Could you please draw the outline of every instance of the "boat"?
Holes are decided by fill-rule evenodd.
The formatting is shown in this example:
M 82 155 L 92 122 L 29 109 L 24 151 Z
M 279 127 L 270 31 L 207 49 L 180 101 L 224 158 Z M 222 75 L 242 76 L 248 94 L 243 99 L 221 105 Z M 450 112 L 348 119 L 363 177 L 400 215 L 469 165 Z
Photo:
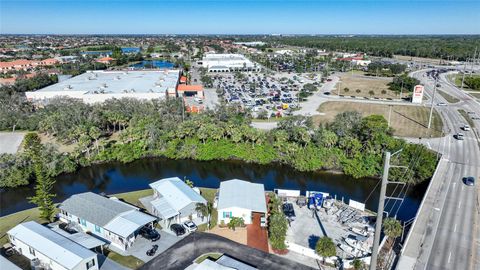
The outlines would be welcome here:
M 366 237 L 368 236 L 368 234 L 367 230 L 363 228 L 351 227 L 350 229 L 353 233 Z

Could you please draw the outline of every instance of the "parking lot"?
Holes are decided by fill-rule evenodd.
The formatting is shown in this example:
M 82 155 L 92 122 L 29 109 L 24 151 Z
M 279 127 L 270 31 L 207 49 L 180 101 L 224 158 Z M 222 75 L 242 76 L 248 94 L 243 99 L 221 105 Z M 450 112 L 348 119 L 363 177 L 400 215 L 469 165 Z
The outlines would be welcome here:
M 298 77 L 293 74 L 286 74 L 280 77 L 248 72 L 250 73 L 218 74 L 213 77 L 215 87 L 223 90 L 223 97 L 227 103 L 236 104 L 244 108 L 251 109 L 254 116 L 259 116 L 265 118 L 288 115 L 291 114 L 291 111 L 299 107 L 300 96 L 299 92 L 307 82 L 306 78 Z M 319 84 L 317 81 L 313 84 Z

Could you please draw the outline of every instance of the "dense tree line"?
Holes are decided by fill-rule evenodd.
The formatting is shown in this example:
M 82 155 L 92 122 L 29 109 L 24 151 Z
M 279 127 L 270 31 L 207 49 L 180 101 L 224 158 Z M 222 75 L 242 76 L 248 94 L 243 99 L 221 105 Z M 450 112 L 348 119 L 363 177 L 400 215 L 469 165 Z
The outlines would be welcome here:
M 269 40 L 278 44 L 283 44 L 296 46 L 317 48 L 332 51 L 363 52 L 373 56 L 391 57 L 394 55 L 402 55 L 418 57 L 453 59 L 463 61 L 473 56 L 476 47 L 480 47 L 480 40 L 479 36 L 364 36 L 346 37 L 324 36 L 293 36 L 289 37 L 276 37 Z
M 390 89 L 397 92 L 403 91 L 404 92 L 413 92 L 414 86 L 420 84 L 420 81 L 417 79 L 409 76 L 405 74 L 401 74 L 403 75 L 397 76 L 393 79 L 393 81 L 388 84 Z
M 40 108 L 7 112 L 6 117 L 2 109 L 0 118 L 17 119 L 16 121 L 0 121 L 1 129 L 11 129 L 14 123 L 17 128 L 35 130 L 57 138 L 61 142 L 75 145 L 74 152 L 63 155 L 45 145 L 44 155 L 50 155 L 45 158 L 50 165 L 50 175 L 58 174 L 63 169 L 69 171 L 73 170 L 78 166 L 86 166 L 95 162 L 117 161 L 128 162 L 144 157 L 161 156 L 177 159 L 215 160 L 220 159 L 235 159 L 263 164 L 277 161 L 302 171 L 325 170 L 338 170 L 355 177 L 377 177 L 381 172 L 382 155 L 385 150 L 395 151 L 403 149 L 398 159 L 399 164 L 409 164 L 411 169 L 407 171 L 392 169 L 392 179 L 416 183 L 429 179 L 435 169 L 436 155 L 420 145 L 408 144 L 403 140 L 393 137 L 385 119 L 376 115 L 363 118 L 356 112 L 340 113 L 330 125 L 314 127 L 310 118 L 295 116 L 280 121 L 277 129 L 266 132 L 251 128 L 249 116 L 233 107 L 221 106 L 216 110 L 198 114 L 185 114 L 181 100 L 172 98 L 165 100 L 140 101 L 133 99 L 111 100 L 103 104 L 88 105 L 74 99 L 54 99 L 45 106 Z M 20 155 L 3 155 L 1 166 L 10 168 L 5 176 L 1 177 L 4 186 L 13 186 L 13 183 L 26 184 L 13 179 L 22 179 L 24 175 L 32 176 L 32 169 L 27 159 Z

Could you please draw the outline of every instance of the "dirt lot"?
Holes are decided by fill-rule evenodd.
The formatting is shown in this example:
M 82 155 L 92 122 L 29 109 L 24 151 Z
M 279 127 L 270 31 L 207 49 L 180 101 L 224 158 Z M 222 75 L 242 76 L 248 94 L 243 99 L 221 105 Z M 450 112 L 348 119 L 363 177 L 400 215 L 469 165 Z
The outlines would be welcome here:
M 434 137 L 440 137 L 443 125 L 440 117 L 436 111 L 434 112 L 431 132 L 426 127 L 428 124 L 429 108 L 417 106 L 407 106 L 393 105 L 391 115 L 391 124 L 394 130 L 394 135 L 402 137 L 428 137 L 431 135 Z M 318 124 L 323 123 L 331 122 L 338 113 L 346 111 L 358 111 L 364 116 L 375 114 L 383 115 L 388 121 L 389 109 L 389 105 L 352 102 L 326 102 L 321 105 L 318 110 L 326 115 L 314 116 L 314 122 Z
M 215 234 L 229 239 L 241 244 L 246 245 L 247 245 L 247 231 L 246 227 L 244 228 L 236 228 L 235 231 L 232 230 L 228 228 L 221 228 L 218 226 L 216 226 L 210 230 L 209 233 Z
M 338 88 L 340 88 L 340 95 L 350 96 L 367 97 L 389 98 L 394 99 L 399 99 L 400 95 L 393 91 L 389 90 L 389 86 L 387 84 L 391 82 L 394 78 L 384 77 L 380 77 L 366 76 L 362 74 L 356 73 L 353 74 L 349 73 L 343 73 L 339 74 L 341 79 L 334 90 L 332 90 L 332 95 L 338 95 Z M 370 95 L 370 91 L 374 91 L 374 95 Z M 405 92 L 401 97 L 406 97 Z M 384 95 L 382 92 L 384 89 L 386 92 Z M 349 88 L 348 92 L 344 89 Z M 357 93 L 358 89 L 361 92 Z

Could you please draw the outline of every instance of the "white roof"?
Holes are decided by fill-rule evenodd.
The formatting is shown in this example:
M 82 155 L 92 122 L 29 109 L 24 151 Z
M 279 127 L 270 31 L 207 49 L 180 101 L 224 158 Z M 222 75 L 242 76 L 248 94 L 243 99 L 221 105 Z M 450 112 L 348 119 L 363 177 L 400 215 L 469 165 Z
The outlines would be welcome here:
M 171 206 L 168 202 L 164 197 L 159 197 L 161 198 L 156 198 L 155 200 L 151 201 L 152 206 L 157 210 L 158 215 L 164 219 L 168 219 L 175 216 L 179 215 L 180 213 L 171 207 Z
M 133 233 L 140 228 L 147 224 L 156 220 L 156 218 L 136 210 L 132 210 L 121 214 L 113 219 L 104 226 L 105 229 L 123 237 L 127 237 Z
M 167 178 L 151 183 L 150 186 L 158 192 L 162 197 L 175 211 L 179 211 L 185 207 L 192 203 L 206 203 L 205 199 L 191 188 L 183 181 L 177 177 L 170 177 L 172 178 Z
M 266 213 L 266 204 L 265 193 L 263 184 L 251 183 L 243 180 L 233 179 L 234 180 L 223 181 L 220 185 L 218 205 L 218 209 L 223 209 L 227 208 L 236 207 L 250 210 L 255 212 L 259 212 Z
M 85 233 L 81 232 L 73 233 L 74 234 L 69 233 L 58 227 L 54 227 L 50 229 L 58 233 L 88 249 L 92 249 L 107 244 L 107 243 L 97 238 Z
M 8 231 L 9 235 L 33 248 L 38 252 L 41 253 L 54 261 L 68 269 L 73 269 L 84 260 L 95 257 L 97 255 L 88 249 L 53 231 L 44 226 L 33 221 L 29 221 L 18 225 Z

